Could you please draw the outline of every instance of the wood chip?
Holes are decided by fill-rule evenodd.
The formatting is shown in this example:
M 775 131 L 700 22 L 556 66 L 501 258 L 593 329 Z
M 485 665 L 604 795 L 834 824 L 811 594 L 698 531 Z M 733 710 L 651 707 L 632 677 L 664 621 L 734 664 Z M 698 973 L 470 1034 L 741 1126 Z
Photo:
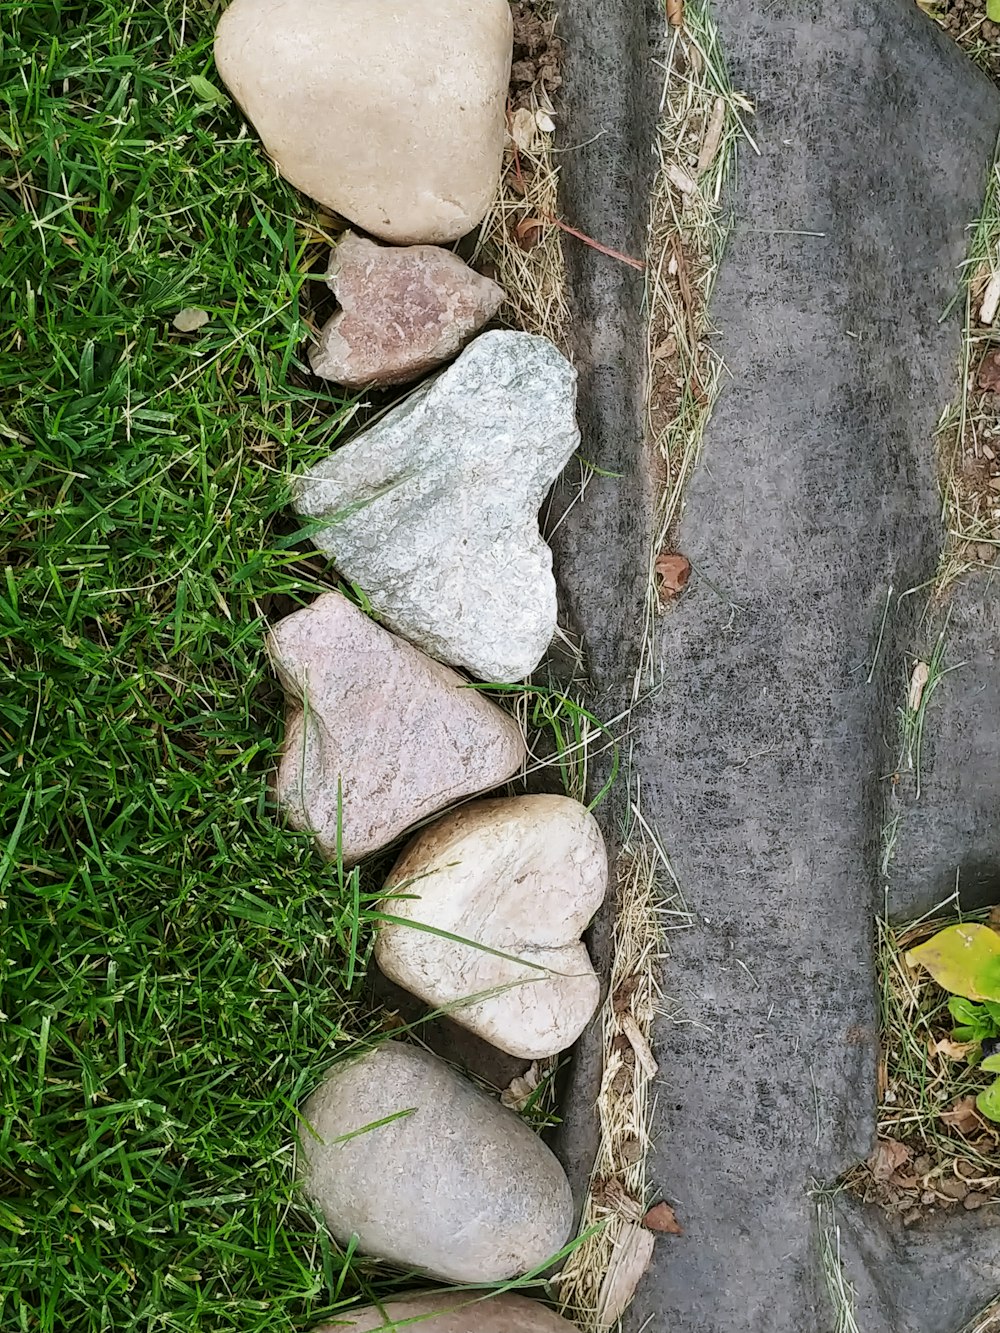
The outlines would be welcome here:
M 683 23 L 684 13 L 683 0 L 666 0 L 666 11 L 668 20 L 671 25 L 675 27 L 680 27 Z
M 984 292 L 979 315 L 980 322 L 984 325 L 990 326 L 994 323 L 1000 303 L 1000 272 L 995 272 L 990 279 Z
M 696 181 L 682 168 L 674 163 L 668 163 L 665 168 L 666 175 L 681 193 L 687 195 L 693 193 L 696 188 Z
M 615 1240 L 608 1268 L 599 1292 L 596 1315 L 599 1326 L 609 1328 L 617 1323 L 630 1303 L 641 1279 L 648 1268 L 652 1257 L 655 1241 L 654 1234 L 640 1224 L 632 1223 L 625 1226 Z
M 715 99 L 703 142 L 699 153 L 696 174 L 700 178 L 713 162 L 718 151 L 720 145 L 725 122 L 725 113 L 726 107 L 725 100 L 720 96 Z
M 658 1073 L 658 1066 L 653 1054 L 649 1043 L 639 1027 L 634 1017 L 629 1013 L 620 1018 L 623 1032 L 627 1037 L 641 1068 L 648 1078 L 652 1079 Z
M 929 679 L 929 665 L 925 662 L 919 661 L 914 664 L 911 674 L 908 697 L 908 710 L 913 713 L 919 710 L 925 688 Z

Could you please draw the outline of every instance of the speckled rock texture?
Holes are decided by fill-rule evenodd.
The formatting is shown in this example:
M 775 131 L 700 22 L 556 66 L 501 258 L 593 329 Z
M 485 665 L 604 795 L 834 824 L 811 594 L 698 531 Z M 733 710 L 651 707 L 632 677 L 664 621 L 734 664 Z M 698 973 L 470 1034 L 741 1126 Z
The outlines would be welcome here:
M 568 1239 L 574 1218 L 570 1187 L 558 1160 L 523 1121 L 432 1054 L 390 1040 L 358 1059 L 337 1065 L 302 1108 L 308 1126 L 301 1134 L 303 1187 L 323 1213 L 334 1236 L 343 1245 L 356 1233 L 360 1250 L 394 1265 L 461 1283 L 499 1282 L 544 1264 Z
M 313 832 L 319 850 L 329 859 L 337 856 L 338 816 L 342 822 L 342 856 L 348 866 L 389 843 L 414 823 L 464 798 L 499 785 L 520 768 L 526 752 L 518 724 L 451 671 L 377 625 L 340 594 L 331 592 L 276 624 L 268 639 L 268 648 L 288 701 L 284 749 L 276 781 L 276 799 L 293 827 Z
M 495 313 L 503 300 L 503 289 L 467 266 L 456 254 L 436 246 L 385 247 L 348 231 L 331 252 L 326 280 L 341 307 L 324 326 L 317 342 L 308 349 L 313 372 L 353 390 L 409 383 L 454 357 Z
M 599 1001 L 600 985 L 580 937 L 605 897 L 608 874 L 607 857 L 599 825 L 584 805 L 561 795 L 535 795 L 470 803 L 433 824 L 410 843 L 388 877 L 382 911 L 404 921 L 418 922 L 472 942 L 465 944 L 402 924 L 380 923 L 376 940 L 376 960 L 386 975 L 436 1009 L 447 1008 L 450 1016 L 505 1052 L 528 1059 L 549 1057 L 571 1046 L 592 1016 Z M 483 996 L 455 1008 L 459 1000 Z
M 451 367 L 295 482 L 294 505 L 304 518 L 330 520 L 311 537 L 344 575 L 364 591 L 380 619 L 439 660 L 463 667 L 484 681 L 519 681 L 537 667 L 555 631 L 557 606 L 551 552 L 538 531 L 538 509 L 549 487 L 580 441 L 575 419 L 576 371 L 550 341 L 534 335 L 496 330 L 478 336 Z
M 398 1333 L 393 1325 L 407 1326 L 408 1321 L 425 1333 L 576 1333 L 574 1326 L 539 1301 L 511 1293 L 484 1297 L 479 1291 L 463 1292 L 438 1292 L 344 1312 L 336 1322 L 312 1331 L 319 1333 Z
M 512 54 L 512 23 L 507 0 L 233 0 L 219 21 L 215 42 L 216 63 L 223 81 L 254 126 L 282 175 L 300 190 L 372 234 L 398 244 L 451 242 L 481 222 L 498 186 L 505 126 L 505 105 Z

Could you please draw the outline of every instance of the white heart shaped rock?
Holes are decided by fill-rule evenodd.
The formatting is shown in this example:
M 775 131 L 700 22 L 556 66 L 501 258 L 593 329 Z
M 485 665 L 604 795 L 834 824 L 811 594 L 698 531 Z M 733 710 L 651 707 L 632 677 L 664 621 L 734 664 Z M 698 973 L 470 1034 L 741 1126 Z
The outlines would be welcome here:
M 319 850 L 330 859 L 337 856 L 339 823 L 343 860 L 348 866 L 386 844 L 419 820 L 457 801 L 500 784 L 520 768 L 526 750 L 515 720 L 469 686 L 461 677 L 375 624 L 340 594 L 331 592 L 279 622 L 268 637 L 268 648 L 288 700 L 284 749 L 277 777 L 276 796 L 292 827 L 313 832 Z
M 553 794 L 474 802 L 447 815 L 417 835 L 391 871 L 380 910 L 399 923 L 378 923 L 375 956 L 385 975 L 436 1008 L 447 1007 L 450 1016 L 505 1052 L 531 1060 L 554 1055 L 573 1043 L 597 1008 L 600 986 L 580 936 L 605 897 L 608 871 L 604 842 L 597 822 L 581 803 Z M 431 931 L 416 929 L 409 922 L 431 927 Z M 435 930 L 471 943 L 460 943 Z
M 579 444 L 575 407 L 576 371 L 545 337 L 500 330 L 479 335 L 444 373 L 299 478 L 293 487 L 295 508 L 304 518 L 329 520 L 311 539 L 331 557 L 341 573 L 364 591 L 379 619 L 436 658 L 465 668 L 484 681 L 514 682 L 537 668 L 554 633 L 557 607 L 551 552 L 539 534 L 537 514 L 545 493 Z
M 223 81 L 254 126 L 283 176 L 300 190 L 374 235 L 400 244 L 449 242 L 463 236 L 481 221 L 498 187 L 505 127 L 505 104 L 512 57 L 512 20 L 507 0 L 248 0 L 233 0 L 218 23 L 214 56 Z
M 402 1268 L 415 1269 L 458 1283 L 494 1283 L 544 1265 L 566 1242 L 574 1219 L 572 1195 L 565 1173 L 553 1154 L 521 1119 L 428 1052 L 388 1040 L 358 1059 L 337 1064 L 303 1107 L 302 1183 L 342 1245 L 356 1234 L 360 1250 Z

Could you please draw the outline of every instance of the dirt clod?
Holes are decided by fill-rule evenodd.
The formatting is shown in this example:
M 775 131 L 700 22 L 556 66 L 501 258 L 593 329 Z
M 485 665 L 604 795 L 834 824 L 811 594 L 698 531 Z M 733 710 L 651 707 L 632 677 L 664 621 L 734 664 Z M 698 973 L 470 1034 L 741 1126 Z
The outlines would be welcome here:
M 533 102 L 547 102 L 561 85 L 562 42 L 554 34 L 554 22 L 541 17 L 534 5 L 527 0 L 521 0 L 511 6 L 514 25 L 514 60 L 512 68 L 510 92 L 512 110 L 533 107 Z
M 985 355 L 979 367 L 976 378 L 976 382 L 979 388 L 989 392 L 1000 392 L 1000 349 L 991 349 Z

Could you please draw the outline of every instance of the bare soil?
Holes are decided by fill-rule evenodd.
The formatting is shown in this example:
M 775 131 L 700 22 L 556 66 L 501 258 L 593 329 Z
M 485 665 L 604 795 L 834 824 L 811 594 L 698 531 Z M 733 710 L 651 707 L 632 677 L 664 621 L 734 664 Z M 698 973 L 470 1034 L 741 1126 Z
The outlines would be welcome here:
M 977 64 L 996 82 L 1000 83 L 1000 24 L 993 23 L 986 17 L 986 0 L 943 0 L 931 7 L 924 5 Z

